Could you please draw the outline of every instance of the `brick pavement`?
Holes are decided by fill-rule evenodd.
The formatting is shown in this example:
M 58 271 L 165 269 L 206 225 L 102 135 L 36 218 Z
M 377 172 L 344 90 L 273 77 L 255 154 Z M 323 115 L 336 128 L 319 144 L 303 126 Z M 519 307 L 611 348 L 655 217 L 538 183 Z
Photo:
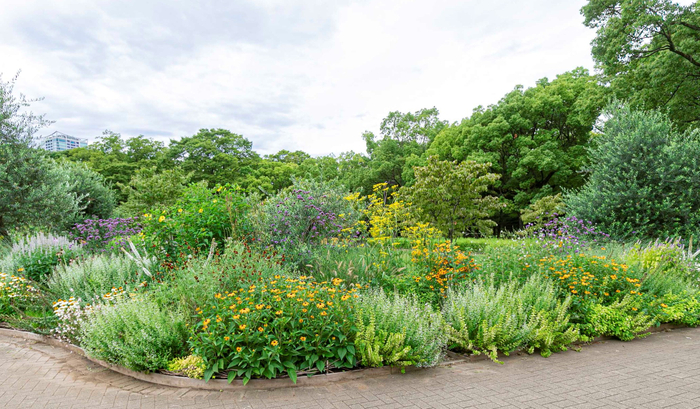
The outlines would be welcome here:
M 116 374 L 74 354 L 42 343 L 0 336 L 0 407 L 13 408 L 310 408 L 635 408 L 700 408 L 700 329 L 677 329 L 630 342 L 607 341 L 584 347 L 580 352 L 570 351 L 553 355 L 549 358 L 521 355 L 508 358 L 504 365 L 485 362 L 468 363 L 366 380 L 355 380 L 318 387 L 299 387 L 266 391 L 215 392 L 161 387 Z

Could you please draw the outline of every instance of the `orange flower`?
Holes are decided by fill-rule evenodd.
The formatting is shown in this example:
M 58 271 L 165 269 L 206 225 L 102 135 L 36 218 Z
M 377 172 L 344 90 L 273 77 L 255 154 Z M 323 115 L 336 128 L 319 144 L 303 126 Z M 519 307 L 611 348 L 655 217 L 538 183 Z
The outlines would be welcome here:
M 301 337 L 300 338 L 301 341 L 306 341 L 306 337 L 303 336 Z

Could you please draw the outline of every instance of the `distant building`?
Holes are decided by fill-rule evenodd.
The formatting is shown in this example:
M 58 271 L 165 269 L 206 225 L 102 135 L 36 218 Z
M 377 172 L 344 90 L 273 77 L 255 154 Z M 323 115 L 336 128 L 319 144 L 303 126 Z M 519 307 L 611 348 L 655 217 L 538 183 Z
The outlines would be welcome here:
M 87 147 L 88 143 L 87 139 L 79 138 L 64 134 L 57 131 L 40 140 L 39 146 L 44 149 L 53 152 L 58 152 L 80 147 Z

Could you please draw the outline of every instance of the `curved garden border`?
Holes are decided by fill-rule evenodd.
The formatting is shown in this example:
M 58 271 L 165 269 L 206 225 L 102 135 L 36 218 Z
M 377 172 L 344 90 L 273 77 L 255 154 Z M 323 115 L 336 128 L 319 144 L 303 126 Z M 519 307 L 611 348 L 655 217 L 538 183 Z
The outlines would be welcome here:
M 100 366 L 129 377 L 161 386 L 219 391 L 228 390 L 266 390 L 310 386 L 320 386 L 332 383 L 360 379 L 368 379 L 401 373 L 400 368 L 391 367 L 354 369 L 354 370 L 309 376 L 299 376 L 295 385 L 289 378 L 263 379 L 251 379 L 246 386 L 238 379 L 230 383 L 224 379 L 213 379 L 208 382 L 202 380 L 156 373 L 143 373 L 130 370 L 126 368 L 89 357 L 83 349 L 55 338 L 29 332 L 4 328 L 0 328 L 0 335 L 42 342 L 49 345 L 62 348 L 79 355 Z M 449 354 L 450 358 L 436 366 L 443 367 L 463 363 L 490 360 L 486 355 L 471 355 Z M 685 328 L 685 326 L 672 324 L 663 324 L 659 326 L 650 328 L 645 332 L 654 333 L 679 328 Z M 589 343 L 615 339 L 610 337 L 596 337 Z M 405 372 L 411 372 L 423 369 L 412 366 L 405 368 Z

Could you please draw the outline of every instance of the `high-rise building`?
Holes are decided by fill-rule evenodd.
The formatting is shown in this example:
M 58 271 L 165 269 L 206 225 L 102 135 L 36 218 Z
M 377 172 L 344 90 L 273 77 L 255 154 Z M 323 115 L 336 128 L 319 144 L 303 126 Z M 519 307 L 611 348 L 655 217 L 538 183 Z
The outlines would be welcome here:
M 57 131 L 40 140 L 39 145 L 43 149 L 54 152 L 58 152 L 80 147 L 87 147 L 88 143 L 87 139 L 79 138 L 64 134 Z

